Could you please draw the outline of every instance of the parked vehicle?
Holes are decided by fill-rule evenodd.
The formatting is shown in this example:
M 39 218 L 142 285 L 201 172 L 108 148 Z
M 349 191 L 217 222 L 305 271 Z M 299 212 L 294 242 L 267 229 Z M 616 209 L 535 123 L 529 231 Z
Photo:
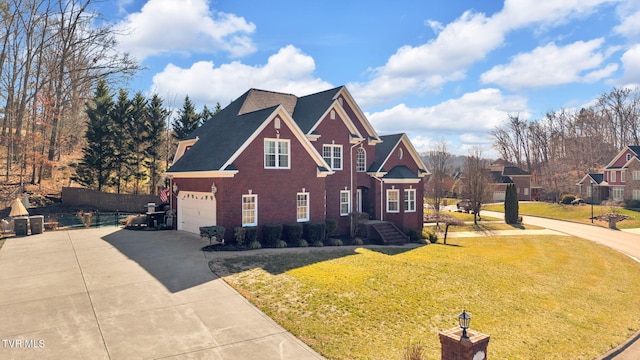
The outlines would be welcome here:
M 468 213 L 470 212 L 472 208 L 472 204 L 470 199 L 463 199 L 456 204 L 458 210 L 463 212 Z
M 578 198 L 574 199 L 571 203 L 573 205 L 581 205 L 586 204 L 584 200 L 580 198 Z

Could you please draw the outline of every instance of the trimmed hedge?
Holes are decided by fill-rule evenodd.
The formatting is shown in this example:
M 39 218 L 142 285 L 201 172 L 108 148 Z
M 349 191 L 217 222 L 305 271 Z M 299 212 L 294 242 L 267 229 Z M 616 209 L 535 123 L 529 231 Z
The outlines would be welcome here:
M 303 227 L 302 223 L 291 223 L 287 224 L 284 224 L 282 230 L 283 234 L 282 235 L 283 239 L 287 242 L 289 246 L 297 246 L 300 241 L 302 237 L 303 231 Z
M 283 227 L 281 224 L 267 224 L 263 226 L 263 242 L 266 246 L 273 247 L 279 247 L 279 242 L 281 239 Z
M 325 237 L 325 232 L 326 226 L 324 222 L 320 223 L 321 222 L 308 222 L 304 223 L 303 227 L 305 238 L 310 243 L 315 245 L 318 242 L 322 242 Z

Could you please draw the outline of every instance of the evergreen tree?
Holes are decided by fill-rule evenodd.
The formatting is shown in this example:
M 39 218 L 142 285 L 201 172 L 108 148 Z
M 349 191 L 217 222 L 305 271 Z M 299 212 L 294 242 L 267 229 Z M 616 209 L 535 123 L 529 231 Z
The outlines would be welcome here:
M 200 114 L 200 118 L 201 124 L 203 124 L 216 114 L 213 112 L 205 105 L 202 112 Z
M 509 183 L 506 188 L 504 205 L 505 217 L 505 222 L 508 224 L 517 224 L 519 215 L 519 207 L 517 189 L 516 185 L 513 183 Z
M 155 93 L 151 98 L 147 106 L 148 136 L 145 151 L 146 159 L 145 164 L 150 178 L 152 191 L 154 191 L 161 174 L 161 159 L 164 147 L 165 139 L 167 110 L 163 108 L 163 100 Z
M 148 140 L 149 127 L 147 107 L 147 99 L 138 91 L 131 101 L 131 115 L 127 124 L 128 130 L 131 135 L 131 141 L 129 144 L 129 151 L 131 155 L 129 163 L 130 173 L 134 181 L 134 194 L 140 193 L 140 188 L 147 176 L 144 166 L 146 144 Z
M 112 166 L 113 162 L 114 146 L 113 141 L 113 125 L 110 113 L 113 108 L 113 101 L 108 88 L 104 80 L 100 80 L 96 88 L 94 96 L 88 103 L 86 109 L 87 119 L 86 144 L 83 150 L 83 156 L 76 170 L 76 174 L 74 180 L 85 186 L 102 191 L 103 187 L 109 184 L 113 170 Z
M 131 102 L 127 91 L 120 88 L 117 100 L 110 114 L 113 125 L 113 143 L 114 147 L 113 154 L 113 163 L 114 175 L 112 179 L 111 185 L 115 186 L 117 193 L 121 193 L 131 179 L 131 175 L 128 165 L 131 161 L 132 154 L 131 147 L 132 135 L 128 125 L 131 117 Z
M 218 112 L 222 111 L 221 105 L 218 101 L 215 106 L 214 115 L 220 113 Z
M 200 126 L 200 115 L 195 111 L 195 107 L 187 95 L 186 97 L 183 106 L 179 111 L 178 117 L 172 122 L 173 134 L 174 139 L 178 140 L 178 141 L 182 140 L 186 137 L 193 131 Z

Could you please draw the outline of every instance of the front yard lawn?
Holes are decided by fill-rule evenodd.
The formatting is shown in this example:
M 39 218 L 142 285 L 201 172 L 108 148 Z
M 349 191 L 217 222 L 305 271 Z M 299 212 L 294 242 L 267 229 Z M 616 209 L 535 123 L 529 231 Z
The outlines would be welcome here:
M 581 239 L 563 236 L 531 236 L 497 237 L 450 239 L 453 246 L 436 244 L 419 247 L 387 247 L 262 250 L 257 253 L 212 260 L 210 268 L 278 323 L 329 359 L 402 359 L 404 349 L 411 343 L 424 344 L 428 360 L 441 358 L 438 332 L 457 326 L 457 316 L 464 308 L 472 314 L 471 329 L 491 335 L 488 351 L 494 359 L 593 359 L 618 345 L 640 327 L 640 265 L 629 258 L 600 245 Z
M 569 205 L 541 202 L 519 202 L 519 211 L 520 215 L 529 215 L 577 222 L 591 224 L 591 205 Z M 621 229 L 640 228 L 640 212 L 626 209 L 616 209 L 621 213 L 630 217 L 626 220 L 617 223 L 617 227 Z M 594 205 L 594 215 L 596 216 L 610 212 L 611 208 L 607 206 Z M 483 206 L 484 210 L 504 212 L 504 204 L 490 204 Z M 605 227 L 609 227 L 607 222 L 595 220 L 594 224 Z

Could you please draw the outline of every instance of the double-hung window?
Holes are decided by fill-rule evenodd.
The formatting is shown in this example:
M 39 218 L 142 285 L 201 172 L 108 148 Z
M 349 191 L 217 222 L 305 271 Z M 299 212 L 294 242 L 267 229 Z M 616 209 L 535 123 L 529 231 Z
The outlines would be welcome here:
M 632 179 L 636 181 L 640 180 L 640 171 L 636 170 L 635 169 L 632 173 Z
M 386 191 L 387 199 L 387 212 L 392 213 L 398 213 L 399 211 L 399 190 L 397 189 L 390 189 Z
M 298 192 L 297 195 L 296 205 L 297 207 L 297 221 L 300 222 L 309 221 L 309 192 Z
M 257 213 L 258 209 L 257 204 L 257 194 L 250 194 L 248 195 L 242 195 L 242 226 L 257 226 Z
M 343 190 L 341 191 L 340 192 L 340 215 L 343 216 L 348 216 L 351 211 L 351 198 L 350 191 L 348 190 Z
M 290 169 L 290 141 L 285 139 L 286 140 L 274 139 L 264 139 L 264 164 L 265 168 L 286 169 Z
M 407 212 L 415 212 L 416 210 L 416 190 L 414 189 L 405 189 L 404 192 L 404 211 Z
M 331 145 L 323 145 L 323 157 L 332 170 L 342 170 L 342 155 L 343 151 L 342 145 L 337 145 L 333 144 Z

